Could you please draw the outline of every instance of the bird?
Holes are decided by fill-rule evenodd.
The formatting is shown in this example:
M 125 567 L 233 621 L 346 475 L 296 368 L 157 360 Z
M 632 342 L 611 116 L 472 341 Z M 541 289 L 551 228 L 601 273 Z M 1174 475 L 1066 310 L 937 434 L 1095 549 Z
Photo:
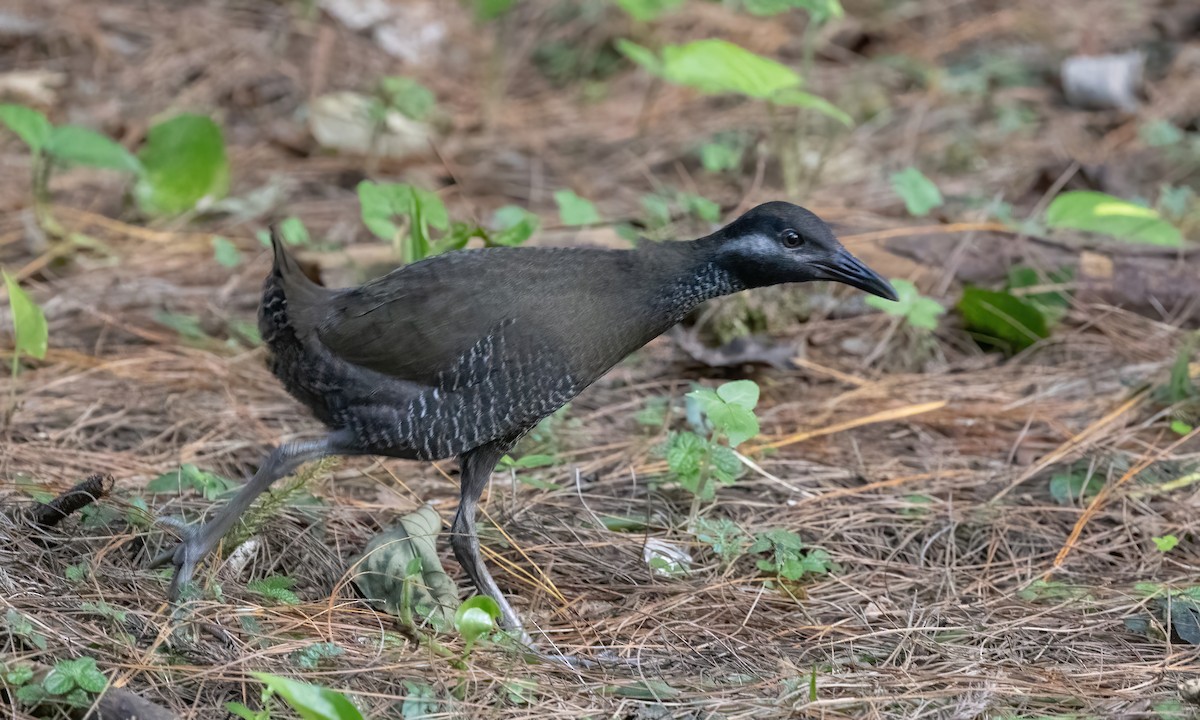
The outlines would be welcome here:
M 823 280 L 843 283 L 889 300 L 898 299 L 894 287 L 842 247 L 829 226 L 809 209 L 775 200 L 754 207 L 714 233 L 692 240 L 642 242 L 632 249 L 499 247 L 454 251 L 423 259 L 356 287 L 331 290 L 309 279 L 272 229 L 273 265 L 264 282 L 258 318 L 260 333 L 269 351 L 269 368 L 286 390 L 328 428 L 323 437 L 277 445 L 237 494 L 206 523 L 185 527 L 180 542 L 151 562 L 155 566 L 173 563 L 175 570 L 168 592 L 173 600 L 257 496 L 304 463 L 332 455 L 370 455 L 425 461 L 457 458 L 460 468 L 460 500 L 451 527 L 450 543 L 456 559 L 478 592 L 497 601 L 503 627 L 525 633 L 520 619 L 483 563 L 476 528 L 476 507 L 499 460 L 542 419 L 554 413 L 626 357 L 677 324 L 703 301 L 758 287 Z

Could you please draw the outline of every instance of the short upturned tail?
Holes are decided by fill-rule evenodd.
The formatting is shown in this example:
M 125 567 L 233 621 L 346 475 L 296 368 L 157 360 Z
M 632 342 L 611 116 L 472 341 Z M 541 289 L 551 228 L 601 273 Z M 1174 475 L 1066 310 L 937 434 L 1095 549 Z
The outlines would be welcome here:
M 259 315 L 259 329 L 264 341 L 273 346 L 290 334 L 294 338 L 307 338 L 328 309 L 328 302 L 334 292 L 310 280 L 295 259 L 288 251 L 278 227 L 273 225 L 270 230 L 273 253 L 273 265 L 270 273 L 265 280 Z

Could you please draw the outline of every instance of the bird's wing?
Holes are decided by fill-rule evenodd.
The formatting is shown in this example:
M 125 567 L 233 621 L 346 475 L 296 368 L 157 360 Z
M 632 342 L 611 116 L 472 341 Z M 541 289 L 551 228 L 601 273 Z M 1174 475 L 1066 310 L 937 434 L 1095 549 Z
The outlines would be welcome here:
M 473 252 L 408 266 L 363 286 L 339 292 L 331 299 L 328 313 L 314 330 L 319 340 L 339 359 L 397 378 L 432 386 L 438 385 L 467 356 L 474 345 L 513 323 L 518 309 L 508 298 L 511 293 L 488 285 L 495 274 Z M 493 302 L 481 302 L 467 290 L 473 287 L 499 297 Z

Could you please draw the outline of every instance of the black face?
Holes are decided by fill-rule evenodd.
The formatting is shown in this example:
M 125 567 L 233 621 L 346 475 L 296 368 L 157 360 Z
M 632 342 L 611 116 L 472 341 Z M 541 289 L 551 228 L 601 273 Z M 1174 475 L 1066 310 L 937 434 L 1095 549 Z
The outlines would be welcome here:
M 718 261 L 737 276 L 748 287 L 758 287 L 783 283 L 825 280 L 841 282 L 893 301 L 898 297 L 890 284 L 843 248 L 827 225 L 813 213 L 801 207 L 785 202 L 770 202 L 754 208 L 717 233 L 722 242 L 717 250 Z

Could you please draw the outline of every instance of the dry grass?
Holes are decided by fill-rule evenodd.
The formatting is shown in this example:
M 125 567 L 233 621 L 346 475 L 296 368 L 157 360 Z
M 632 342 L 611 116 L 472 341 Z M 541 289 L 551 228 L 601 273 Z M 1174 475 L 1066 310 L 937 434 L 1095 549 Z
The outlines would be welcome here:
M 485 528 L 497 580 L 555 647 L 587 657 L 605 648 L 640 664 L 573 671 L 524 661 L 496 648 L 477 649 L 464 672 L 402 638 L 390 618 L 366 607 L 347 583 L 347 566 L 375 533 L 427 500 L 448 518 L 458 495 L 450 467 L 347 459 L 311 488 L 325 503 L 270 518 L 252 564 L 237 576 L 208 571 L 224 593 L 175 618 L 163 601 L 167 581 L 144 566 L 169 532 L 133 528 L 121 520 L 150 478 L 189 462 L 236 479 L 253 470 L 271 444 L 318 429 L 267 373 L 262 350 L 231 342 L 233 322 L 252 319 L 266 263 L 247 226 L 208 220 L 202 233 L 121 223 L 112 182 L 82 173 L 58 181 L 63 220 L 108 249 L 59 259 L 30 229 L 23 154 L 12 143 L 0 149 L 0 260 L 28 278 L 50 321 L 51 353 L 12 381 L 0 377 L 0 398 L 15 392 L 20 403 L 0 443 L 0 607 L 25 613 L 48 642 L 45 652 L 0 634 L 5 662 L 92 655 L 112 680 L 189 718 L 220 718 L 224 702 L 258 698 L 250 670 L 289 673 L 354 693 L 370 717 L 398 717 L 411 681 L 428 683 L 444 699 L 443 717 L 964 718 L 1056 714 L 1147 718 L 1200 668 L 1195 647 L 1131 633 L 1122 623 L 1148 605 L 1136 582 L 1192 586 L 1200 566 L 1197 485 L 1184 481 L 1200 466 L 1200 441 L 1167 433 L 1162 410 L 1142 388 L 1162 382 L 1182 336 L 1178 329 L 1108 307 L 1078 304 L 1052 339 L 1010 362 L 981 352 L 949 322 L 931 353 L 922 354 L 884 316 L 848 311 L 815 318 L 795 330 L 806 351 L 799 370 L 761 372 L 763 429 L 751 471 L 705 511 L 754 531 L 782 527 L 829 551 L 841 568 L 791 594 L 767 587 L 748 558 L 724 570 L 681 527 L 691 499 L 656 478 L 662 432 L 639 427 L 632 417 L 650 397 L 681 398 L 691 380 L 713 383 L 725 376 L 687 366 L 669 342 L 658 340 L 578 399 L 555 438 L 564 464 L 538 474 L 558 487 L 546 491 L 497 473 L 485 510 L 512 540 Z M 224 109 L 240 191 L 281 172 L 294 180 L 290 205 L 317 231 L 345 232 L 355 223 L 351 176 L 362 169 L 356 158 L 295 158 L 273 145 L 267 128 L 322 84 L 328 89 L 394 70 L 366 38 L 293 20 L 283 6 L 190 7 L 184 23 L 113 1 L 107 20 L 146 42 L 157 63 L 90 65 L 104 36 L 91 3 L 73 5 L 46 48 L 28 47 L 13 56 L 101 81 L 116 97 L 109 130 L 135 134 L 191 67 L 208 68 L 180 104 Z M 446 199 L 460 211 L 481 213 L 507 197 L 547 209 L 549 190 L 569 184 L 619 217 L 635 207 L 649 175 L 685 184 L 694 180 L 680 158 L 706 131 L 763 122 L 756 112 L 663 92 L 641 136 L 636 131 L 645 86 L 623 77 L 596 107 L 520 76 L 492 129 L 471 128 L 479 98 L 455 90 L 482 82 L 470 57 L 425 74 L 456 120 L 443 155 L 398 176 L 458 178 Z M 835 157 L 885 157 L 893 164 L 938 151 L 963 108 L 897 93 L 897 120 L 857 132 Z M 108 526 L 67 519 L 46 544 L 19 516 L 31 486 L 60 492 L 92 472 L 113 474 L 119 490 L 101 505 L 119 511 Z M 860 170 L 813 193 L 811 203 L 854 228 L 887 230 L 898 225 L 883 172 Z M 1093 464 L 1108 483 L 1093 505 L 1056 503 L 1048 491 L 1049 476 L 1076 461 Z M 1047 148 L 1027 147 L 958 182 L 988 188 L 1020 186 Z M 686 579 L 657 578 L 641 559 L 648 536 L 688 546 L 699 562 Z M 248 580 L 274 574 L 292 576 L 303 604 L 274 607 L 246 590 Z M 231 273 L 212 262 L 209 230 L 236 238 L 248 261 Z M 215 342 L 189 343 L 154 318 L 161 312 L 195 315 Z M 334 642 L 345 652 L 316 671 L 297 671 L 291 654 L 317 642 Z M 776 193 L 769 176 L 758 185 L 702 188 L 732 204 Z M 908 20 L 900 46 L 955 20 L 928 9 Z M 155 495 L 152 510 L 197 518 L 211 503 Z M 1020 592 L 1042 578 L 1081 588 L 1076 599 L 1037 598 Z M 603 514 L 647 518 L 645 533 L 611 533 L 596 521 Z M 285 90 L 256 106 L 232 102 L 273 79 Z M 513 702 L 506 683 L 536 682 L 529 704 Z M 1014 31 L 1029 10 L 1019 3 L 993 30 Z M 703 107 L 683 134 L 661 119 Z M 120 623 L 84 607 L 101 601 L 126 612 Z M 1184 540 L 1168 554 L 1156 550 L 1152 538 L 1170 533 Z M 671 691 L 656 701 L 632 693 L 637 684 Z M 680 19 L 665 31 L 692 37 L 697 27 Z M 25 2 L 21 11 L 41 17 L 53 11 Z M 69 565 L 87 569 L 83 579 L 67 580 Z M 960 47 L 925 47 L 934 59 Z M 320 74 L 311 57 L 328 53 Z

